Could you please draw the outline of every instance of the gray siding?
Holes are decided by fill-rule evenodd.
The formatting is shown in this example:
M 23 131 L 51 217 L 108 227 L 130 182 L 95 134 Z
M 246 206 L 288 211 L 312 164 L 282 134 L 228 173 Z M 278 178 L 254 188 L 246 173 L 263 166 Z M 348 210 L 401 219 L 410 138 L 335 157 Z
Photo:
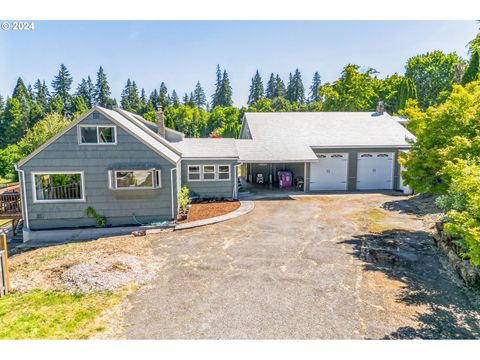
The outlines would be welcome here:
M 360 149 L 342 148 L 336 148 L 334 149 L 314 149 L 315 154 L 338 152 L 344 152 L 348 153 L 349 157 L 348 170 L 348 191 L 355 191 L 357 187 L 357 158 L 359 152 L 394 152 L 394 166 L 393 187 L 395 190 L 399 189 L 399 185 L 400 167 L 398 163 L 398 149 L 394 148 L 364 148 Z M 309 184 L 309 178 L 308 181 Z
M 25 172 L 26 192 L 31 230 L 58 228 L 63 228 L 95 225 L 94 220 L 85 216 L 85 211 L 87 207 L 91 206 L 100 214 L 107 217 L 108 224 L 113 225 L 135 224 L 134 214 L 139 222 L 143 223 L 160 220 L 170 219 L 172 206 L 171 193 L 170 169 L 175 166 L 118 126 L 117 127 L 117 145 L 78 145 L 77 126 L 75 126 L 21 167 Z M 33 203 L 31 171 L 84 171 L 85 192 L 86 202 L 80 203 Z M 136 169 L 144 166 L 148 168 L 154 167 L 162 170 L 162 188 L 153 190 L 108 190 L 108 170 L 120 167 L 125 168 L 131 166 Z M 113 124 L 110 120 L 98 113 L 93 113 L 80 123 L 85 124 Z
M 181 178 L 182 186 L 186 186 L 201 197 L 206 198 L 225 198 L 229 199 L 233 197 L 233 193 L 235 182 L 235 166 L 239 162 L 235 160 L 181 160 Z M 229 181 L 188 181 L 188 165 L 230 165 L 230 170 L 231 172 Z

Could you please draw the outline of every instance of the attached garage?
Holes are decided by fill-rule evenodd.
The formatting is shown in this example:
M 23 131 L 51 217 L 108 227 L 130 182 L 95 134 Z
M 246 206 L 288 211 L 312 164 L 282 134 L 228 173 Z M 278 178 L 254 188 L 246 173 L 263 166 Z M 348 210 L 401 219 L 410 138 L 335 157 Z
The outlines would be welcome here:
M 324 153 L 318 155 L 318 161 L 310 163 L 310 191 L 335 190 L 347 190 L 348 162 L 348 153 Z
M 395 154 L 392 152 L 359 152 L 357 158 L 357 190 L 374 190 L 393 189 L 393 182 L 394 162 Z

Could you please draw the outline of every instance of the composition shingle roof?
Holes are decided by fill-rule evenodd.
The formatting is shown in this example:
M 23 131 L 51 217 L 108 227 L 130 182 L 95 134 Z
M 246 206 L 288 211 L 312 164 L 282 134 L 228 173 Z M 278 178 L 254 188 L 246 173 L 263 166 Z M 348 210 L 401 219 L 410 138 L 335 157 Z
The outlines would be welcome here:
M 304 161 L 317 159 L 311 148 L 331 148 L 408 147 L 412 144 L 408 140 L 414 140 L 414 136 L 393 117 L 387 114 L 380 115 L 375 113 L 363 112 L 286 112 L 282 113 L 245 113 L 245 121 L 253 140 L 239 140 L 237 144 L 240 160 L 249 161 L 282 161 Z
M 238 154 L 236 144 L 236 140 L 232 138 L 186 138 L 181 141 L 175 143 L 175 145 L 182 153 L 182 157 L 187 158 L 238 158 Z

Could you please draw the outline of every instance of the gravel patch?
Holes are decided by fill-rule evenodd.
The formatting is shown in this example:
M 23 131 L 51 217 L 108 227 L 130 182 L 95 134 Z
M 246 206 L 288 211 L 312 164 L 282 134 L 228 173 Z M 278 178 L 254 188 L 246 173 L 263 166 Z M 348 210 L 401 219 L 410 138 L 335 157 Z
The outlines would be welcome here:
M 143 285 L 150 281 L 154 278 L 157 267 L 154 260 L 150 261 L 141 261 L 134 256 L 124 256 L 111 259 L 94 259 L 74 266 L 63 272 L 60 278 L 67 288 L 72 291 L 79 290 L 84 291 L 107 290 L 115 291 L 129 285 Z

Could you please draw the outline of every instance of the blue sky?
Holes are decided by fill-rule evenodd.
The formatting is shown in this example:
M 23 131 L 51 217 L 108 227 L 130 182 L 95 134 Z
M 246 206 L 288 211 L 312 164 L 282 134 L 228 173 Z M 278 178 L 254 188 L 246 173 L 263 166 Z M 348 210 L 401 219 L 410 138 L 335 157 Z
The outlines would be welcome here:
M 209 97 L 213 91 L 216 63 L 226 68 L 229 73 L 233 89 L 235 106 L 246 104 L 251 77 L 258 68 L 265 82 L 271 72 L 278 73 L 286 80 L 289 73 L 298 67 L 302 73 L 305 86 L 309 86 L 314 72 L 319 71 L 323 82 L 333 81 L 338 77 L 344 65 L 353 63 L 377 69 L 382 77 L 396 72 L 403 73 L 406 60 L 414 55 L 438 49 L 447 52 L 456 52 L 463 57 L 467 57 L 465 45 L 477 34 L 478 24 L 471 21 L 226 21 L 36 21 L 35 30 L 30 32 L 0 31 L 0 92 L 4 97 L 11 92 L 18 76 L 22 77 L 26 83 L 32 83 L 38 78 L 45 79 L 49 85 L 61 63 L 65 63 L 74 78 L 74 85 L 89 74 L 93 79 L 100 64 L 105 68 L 113 94 L 118 99 L 128 77 L 134 80 L 149 93 L 164 81 L 170 91 L 175 88 L 179 95 L 192 91 L 197 80 L 203 85 Z

